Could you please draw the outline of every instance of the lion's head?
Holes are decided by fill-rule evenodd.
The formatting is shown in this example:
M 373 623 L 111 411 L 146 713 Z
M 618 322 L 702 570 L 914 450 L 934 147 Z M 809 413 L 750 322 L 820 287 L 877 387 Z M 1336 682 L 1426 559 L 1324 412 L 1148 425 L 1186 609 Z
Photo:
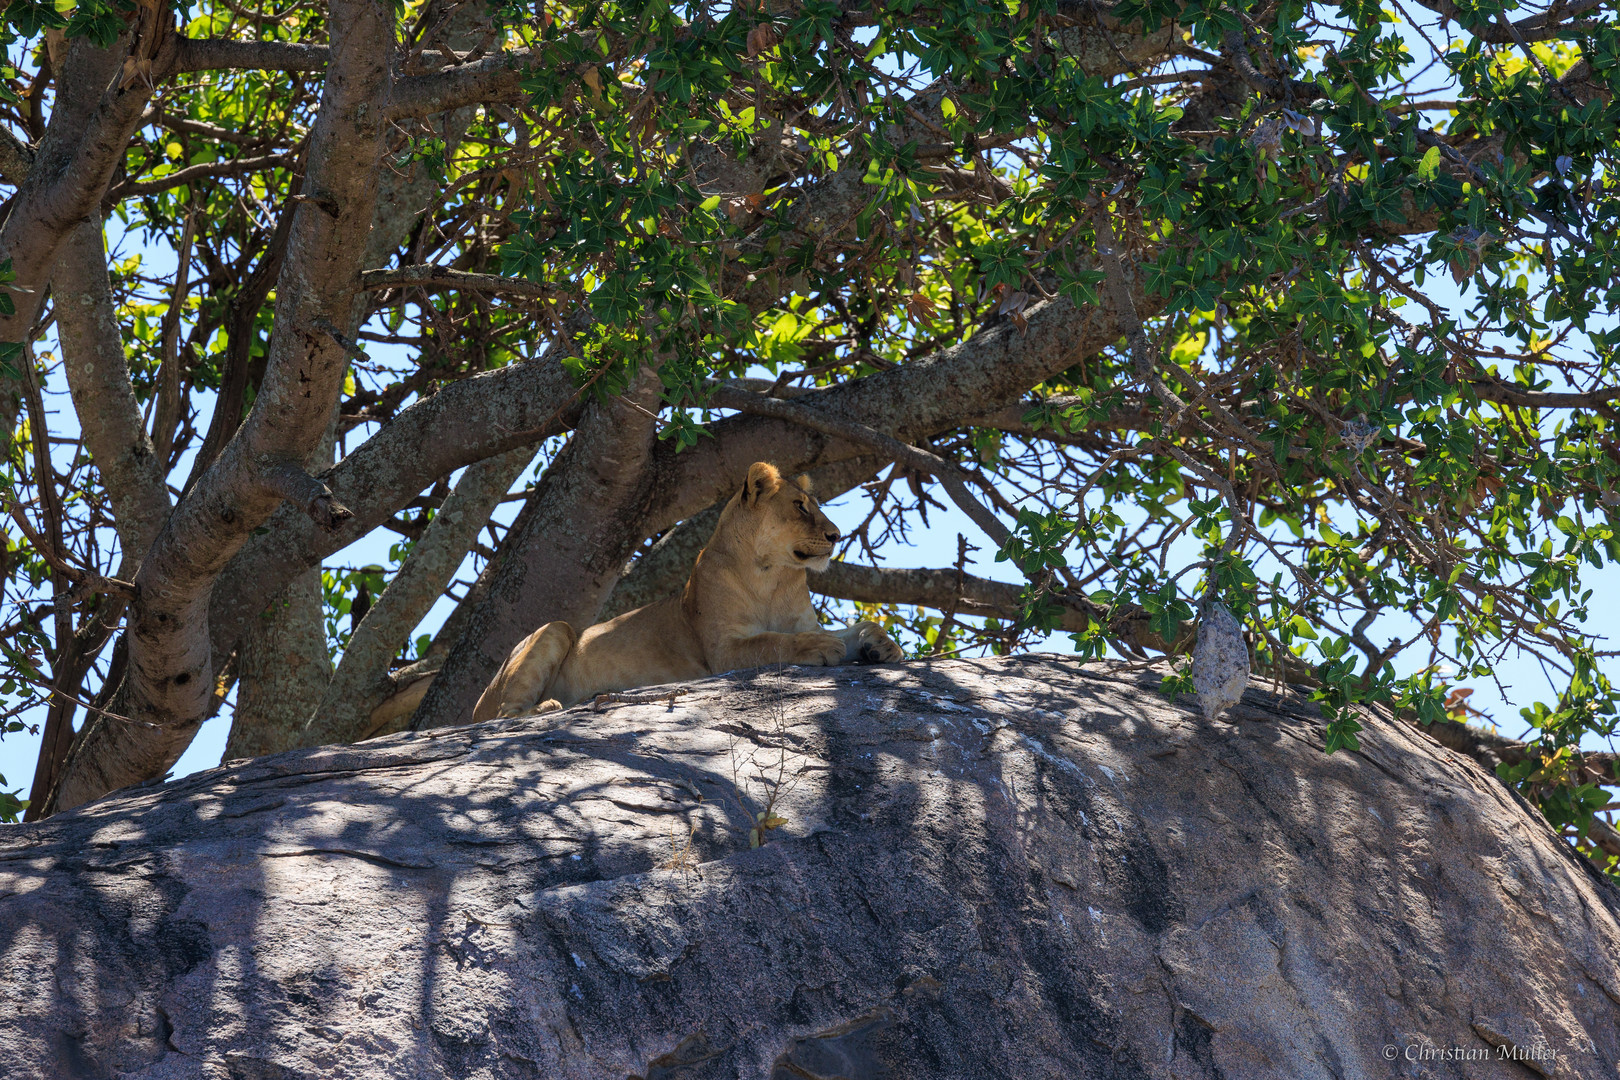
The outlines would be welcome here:
M 728 524 L 737 531 L 737 540 L 750 535 L 753 560 L 761 567 L 784 567 L 823 571 L 827 568 L 835 542 L 841 538 L 840 530 L 825 515 L 811 493 L 808 478 L 803 476 L 786 479 L 771 463 L 757 462 L 751 466 L 745 483 L 722 522 L 722 529 Z

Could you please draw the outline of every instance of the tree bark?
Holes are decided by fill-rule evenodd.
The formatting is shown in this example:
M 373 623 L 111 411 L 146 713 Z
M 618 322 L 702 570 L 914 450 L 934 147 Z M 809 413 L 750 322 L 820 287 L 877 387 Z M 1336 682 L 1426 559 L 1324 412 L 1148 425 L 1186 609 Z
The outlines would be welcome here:
M 1620 895 L 1483 769 L 1405 724 L 1367 715 L 1361 751 L 1323 755 L 1320 718 L 1305 700 L 1253 691 L 1219 722 L 1155 692 L 1160 673 L 1026 655 L 1007 659 L 738 674 L 691 684 L 677 701 L 612 706 L 279 755 L 116 798 L 0 835 L 0 970 L 11 993 L 0 1019 L 0 1071 L 10 1079 L 118 1075 L 135 1080 L 217 1077 L 675 1078 L 1255 1078 L 1613 1076 L 1620 1063 Z M 772 776 L 779 755 L 791 784 L 771 806 L 749 758 Z M 754 849 L 748 837 L 765 809 L 783 821 Z
M 262 613 L 243 640 L 239 652 L 236 704 L 223 756 L 224 760 L 258 756 L 297 747 L 304 727 L 333 676 L 324 623 L 321 573 L 318 569 L 303 572 L 292 580 Z
M 65 244 L 52 279 L 56 321 L 67 380 L 83 437 L 109 497 L 122 552 L 119 578 L 130 578 L 162 526 L 171 506 L 165 482 L 166 463 L 159 460 L 142 421 L 142 410 L 134 392 L 110 287 L 100 214 L 78 227 Z
M 1032 387 L 1113 342 L 1124 332 L 1120 320 L 1107 308 L 1078 309 L 1064 298 L 1030 307 L 1025 328 L 1006 323 L 981 331 L 963 343 L 893 369 L 833 387 L 793 397 L 793 405 L 822 412 L 830 418 L 864 425 L 907 442 L 921 439 L 1017 401 Z M 807 470 L 870 452 L 865 448 L 780 419 L 740 414 L 710 425 L 713 436 L 682 452 L 667 444 L 658 447 L 651 462 L 659 483 L 648 508 L 648 532 L 662 531 L 736 489 L 753 461 L 773 460 L 786 471 Z M 1138 292 L 1137 301 L 1143 311 L 1159 303 Z
M 409 407 L 322 477 L 336 496 L 354 515 L 331 532 L 319 528 L 295 507 L 283 507 L 270 518 L 268 532 L 248 540 L 224 571 L 210 601 L 209 615 L 214 663 L 222 666 L 256 615 L 291 577 L 381 526 L 421 492 L 458 469 L 564 432 L 578 422 L 583 406 L 571 378 L 556 360 L 548 357 L 462 380 Z
M 0 318 L 0 341 L 21 341 L 36 317 L 62 244 L 86 220 L 99 213 L 100 201 L 156 86 L 172 69 L 177 43 L 171 14 L 151 8 L 153 18 L 140 20 L 135 31 L 122 34 L 110 48 L 97 48 L 87 36 L 70 41 L 56 85 L 60 91 L 43 139 L 0 229 L 0 259 L 10 259 L 17 280 L 10 290 L 16 305 L 15 315 Z M 126 79 L 118 74 L 132 53 L 151 59 L 151 76 Z
M 170 510 L 162 460 L 144 429 L 141 408 L 134 394 L 112 297 L 99 213 L 75 229 L 62 249 L 52 280 L 54 308 L 65 373 L 81 433 L 108 494 L 121 551 L 115 578 L 131 580 Z M 119 620 L 115 617 L 71 640 L 58 640 L 51 678 L 58 692 L 50 701 L 29 798 L 28 817 L 37 819 L 55 786 L 74 739 L 73 719 L 84 679 Z

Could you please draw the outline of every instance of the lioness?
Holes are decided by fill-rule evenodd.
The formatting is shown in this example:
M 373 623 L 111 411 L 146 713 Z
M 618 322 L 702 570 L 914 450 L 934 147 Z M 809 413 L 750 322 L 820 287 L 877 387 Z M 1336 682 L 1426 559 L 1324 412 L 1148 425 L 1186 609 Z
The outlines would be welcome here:
M 760 461 L 751 466 L 743 487 L 725 506 L 712 539 L 699 556 L 683 591 L 577 633 L 567 621 L 548 622 L 517 645 L 475 706 L 472 722 L 563 708 L 603 693 L 775 664 L 834 665 L 842 661 L 887 662 L 900 659 L 903 650 L 876 624 L 867 620 L 834 632 L 822 630 L 809 598 L 806 570 L 825 571 L 840 533 L 812 497 L 807 478 L 784 479 L 774 465 Z M 426 678 L 385 703 L 371 716 L 376 730 L 380 713 L 396 718 L 415 708 L 429 684 Z

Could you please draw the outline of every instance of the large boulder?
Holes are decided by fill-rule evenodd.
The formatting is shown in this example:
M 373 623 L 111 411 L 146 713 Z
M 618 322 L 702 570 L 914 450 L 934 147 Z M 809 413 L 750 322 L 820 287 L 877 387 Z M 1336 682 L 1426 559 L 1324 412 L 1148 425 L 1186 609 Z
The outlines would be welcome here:
M 1405 724 L 1368 716 L 1360 751 L 1323 755 L 1320 718 L 1302 698 L 1253 692 L 1217 722 L 1155 693 L 1156 673 L 1028 655 L 1006 659 L 737 674 L 693 684 L 665 702 L 637 694 L 560 713 L 277 755 L 117 797 L 0 836 L 0 1077 L 307 1078 L 964 1078 L 1616 1076 L 1620 1058 L 1620 939 L 1616 893 L 1490 774 Z

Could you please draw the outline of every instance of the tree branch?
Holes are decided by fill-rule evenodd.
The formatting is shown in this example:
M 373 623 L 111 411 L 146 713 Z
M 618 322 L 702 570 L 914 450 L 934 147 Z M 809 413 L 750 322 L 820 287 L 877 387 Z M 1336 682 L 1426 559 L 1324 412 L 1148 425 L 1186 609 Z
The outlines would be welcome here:
M 231 39 L 205 38 L 201 39 L 183 38 L 178 41 L 173 69 L 176 74 L 215 70 L 276 70 L 294 72 L 320 72 L 326 68 L 329 56 L 328 46 L 271 41 L 246 41 Z
M 473 62 L 450 67 L 428 74 L 408 76 L 397 81 L 387 112 L 390 121 L 432 114 L 470 105 L 500 102 L 517 102 L 523 98 L 521 82 L 537 58 L 531 49 L 521 48 L 495 54 Z
M 282 461 L 264 470 L 261 477 L 264 483 L 289 503 L 299 508 L 322 529 L 328 532 L 334 532 L 341 523 L 353 517 L 352 512 L 337 500 L 327 485 L 308 474 L 299 463 L 288 461 Z
M 1460 8 L 1449 0 L 1416 0 L 1420 5 L 1461 26 L 1466 32 L 1484 42 L 1492 44 L 1506 44 L 1538 42 L 1589 32 L 1596 26 L 1597 20 L 1580 20 L 1579 16 L 1601 8 L 1601 0 L 1581 0 L 1563 7 L 1555 3 L 1548 10 L 1506 26 L 1493 25 L 1470 10 Z
M 302 734 L 300 746 L 351 742 L 365 734 L 373 709 L 396 688 L 388 676 L 390 663 L 399 651 L 400 644 L 440 597 L 495 508 L 534 455 L 530 448 L 522 447 L 469 468 L 353 634 L 338 669 Z
M 144 428 L 141 408 L 134 391 L 110 287 L 100 216 L 78 227 L 64 247 L 52 280 L 58 334 L 63 356 L 63 365 L 84 442 L 107 490 L 123 555 L 119 577 L 132 577 L 170 512 L 170 499 L 165 483 L 165 462 L 160 461 Z
M 1607 390 L 1587 393 L 1569 392 L 1541 392 L 1528 390 L 1500 379 L 1469 381 L 1473 392 L 1483 401 L 1529 408 L 1574 408 L 1591 409 L 1612 417 L 1617 416 L 1614 404 L 1620 397 L 1620 390 Z
M 34 151 L 7 128 L 0 126 L 0 180 L 17 187 L 21 186 L 31 171 L 34 163 Z
M 22 342 L 35 322 L 62 243 L 85 219 L 94 215 L 152 94 L 154 83 L 150 78 L 123 79 L 125 63 L 140 57 L 159 78 L 171 69 L 174 50 L 171 15 L 163 14 L 154 22 L 142 20 L 139 33 L 125 32 L 111 49 L 96 48 L 89 38 L 72 38 L 56 82 L 60 92 L 43 139 L 0 228 L 0 260 L 10 259 L 16 282 L 8 288 L 17 309 L 13 315 L 0 318 L 0 341 Z M 0 420 L 8 425 L 15 406 L 14 383 L 12 388 L 0 386 Z
M 220 162 L 201 163 L 185 167 L 162 177 L 147 181 L 128 181 L 111 190 L 108 200 L 115 203 L 124 199 L 158 193 L 205 179 L 217 179 L 242 176 L 269 168 L 289 166 L 296 160 L 296 153 L 289 152 L 250 158 L 238 158 Z
M 428 265 L 415 265 L 389 269 L 368 270 L 361 274 L 361 288 L 370 292 L 399 287 L 423 287 L 435 291 L 466 291 L 542 299 L 551 299 L 562 295 L 563 291 L 550 284 L 488 274 L 464 272 L 447 267 Z
M 824 416 L 791 402 L 769 397 L 732 385 L 716 388 L 711 400 L 714 404 L 744 412 L 781 419 L 880 451 L 888 457 L 934 476 L 942 485 L 953 502 L 1000 547 L 1011 534 L 1003 523 L 968 491 L 966 474 L 957 465 L 860 423 Z
M 796 397 L 791 404 L 824 417 L 859 424 L 903 441 L 922 439 L 1019 400 L 1032 387 L 1118 339 L 1123 327 L 1114 312 L 1095 308 L 1080 310 L 1065 298 L 1032 306 L 1023 329 L 1006 323 L 981 331 L 961 344 L 881 373 Z M 709 426 L 714 437 L 678 454 L 667 444 L 655 450 L 653 468 L 660 480 L 648 507 L 647 531 L 661 531 L 737 489 L 752 462 L 771 459 L 787 471 L 807 470 L 866 453 L 865 444 L 833 436 L 775 416 L 744 415 L 726 418 Z M 1137 303 L 1153 311 L 1162 301 L 1141 296 Z
M 251 539 L 235 557 L 215 589 L 209 610 L 214 665 L 222 665 L 251 621 L 280 587 L 301 571 L 381 526 L 416 496 L 442 478 L 493 455 L 538 443 L 575 425 L 583 408 L 572 380 L 557 360 L 549 356 L 459 381 L 403 411 L 322 478 L 337 499 L 354 513 L 332 533 L 317 528 L 306 516 L 289 507 L 278 510 L 269 523 L 269 531 Z
M 643 505 L 653 475 L 647 466 L 655 443 L 662 386 L 655 363 L 646 363 L 624 396 L 589 406 L 568 446 L 555 458 L 533 491 L 522 529 L 515 523 L 504 540 L 489 590 L 411 720 L 414 730 L 471 722 L 474 704 L 519 641 L 546 622 L 562 619 L 581 629 L 591 625 L 630 553 L 645 536 Z
M 1023 586 L 965 574 L 954 568 L 928 569 L 897 569 L 833 562 L 825 573 L 809 575 L 810 590 L 832 598 L 869 603 L 895 603 L 1011 620 L 1021 617 Z M 1114 614 L 1089 599 L 1058 592 L 1048 597 L 1062 609 L 1060 629 L 1078 633 L 1095 624 L 1105 627 L 1110 636 L 1129 645 L 1131 651 L 1175 652 L 1176 642 L 1164 640 L 1149 629 L 1147 615 L 1136 609 Z

